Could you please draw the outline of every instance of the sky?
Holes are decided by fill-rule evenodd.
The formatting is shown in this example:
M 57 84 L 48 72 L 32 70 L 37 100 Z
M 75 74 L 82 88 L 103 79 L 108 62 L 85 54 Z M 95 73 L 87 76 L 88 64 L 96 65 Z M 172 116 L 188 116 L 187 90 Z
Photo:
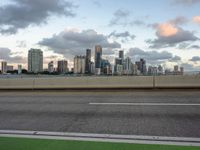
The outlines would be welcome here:
M 94 52 L 94 46 L 98 44 L 102 45 L 103 49 L 103 57 L 110 60 L 112 64 L 119 50 L 124 50 L 126 56 L 131 58 L 133 62 L 143 58 L 147 60 L 147 64 L 154 66 L 161 65 L 167 68 L 171 68 L 175 65 L 183 66 L 186 71 L 200 71 L 200 65 L 200 0 L 110 0 L 30 0 L 7 0 L 0 2 L 0 61 L 6 61 L 11 65 L 17 66 L 17 64 L 22 64 L 24 68 L 27 68 L 27 53 L 30 48 L 38 48 L 44 51 L 44 68 L 46 68 L 48 63 L 52 60 L 56 63 L 56 61 L 64 59 L 68 60 L 71 68 L 73 65 L 73 59 L 75 55 L 84 55 L 87 48 L 91 48 Z

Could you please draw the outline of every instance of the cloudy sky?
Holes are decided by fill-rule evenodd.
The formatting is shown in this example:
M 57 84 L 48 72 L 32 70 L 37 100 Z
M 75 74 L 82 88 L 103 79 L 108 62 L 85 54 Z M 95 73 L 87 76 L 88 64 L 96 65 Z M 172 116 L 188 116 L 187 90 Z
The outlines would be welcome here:
M 81 55 L 85 54 L 85 49 L 88 48 L 94 49 L 95 44 L 103 45 L 104 58 L 108 59 L 112 62 L 120 49 L 124 49 L 126 56 L 130 56 L 134 62 L 140 58 L 145 58 L 149 65 L 157 65 L 162 64 L 165 68 L 169 68 L 177 64 L 185 67 L 186 71 L 200 70 L 200 0 L 110 0 L 46 0 L 7 0 L 0 2 L 0 61 L 5 60 L 10 64 L 16 65 L 21 64 L 27 68 L 27 53 L 30 48 L 39 48 L 43 50 L 45 59 L 44 61 L 45 65 L 51 60 L 56 61 L 62 59 L 67 59 L 72 66 L 73 55 Z

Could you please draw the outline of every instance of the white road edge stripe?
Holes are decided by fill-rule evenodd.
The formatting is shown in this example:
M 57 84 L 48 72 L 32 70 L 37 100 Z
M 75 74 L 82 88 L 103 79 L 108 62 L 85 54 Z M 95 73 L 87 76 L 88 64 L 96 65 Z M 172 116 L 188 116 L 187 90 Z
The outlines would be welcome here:
M 89 105 L 114 105 L 129 106 L 200 106 L 200 104 L 196 103 L 197 104 L 193 103 L 89 103 Z
M 0 130 L 0 137 L 9 137 L 24 138 L 43 139 L 65 140 L 84 141 L 106 142 L 119 143 L 123 143 L 142 144 L 150 144 L 169 145 L 188 146 L 200 146 L 200 138 L 177 137 L 173 137 L 155 136 L 147 136 L 129 135 L 125 135 L 105 134 L 100 134 L 80 133 L 72 133 L 58 132 L 54 132 L 34 131 L 27 131 L 9 130 Z

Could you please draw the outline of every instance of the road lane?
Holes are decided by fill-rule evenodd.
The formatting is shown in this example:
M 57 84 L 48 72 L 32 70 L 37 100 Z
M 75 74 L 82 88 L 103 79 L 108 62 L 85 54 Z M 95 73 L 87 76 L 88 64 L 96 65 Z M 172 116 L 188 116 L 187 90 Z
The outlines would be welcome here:
M 26 130 L 49 131 L 87 133 L 114 134 L 139 135 L 160 136 L 189 137 L 200 137 L 200 110 L 199 106 L 200 102 L 200 92 L 196 91 L 132 91 L 127 92 L 51 92 L 0 92 L 0 130 Z M 97 105 L 90 105 L 90 103 L 124 103 L 129 104 L 133 103 L 154 104 L 158 103 L 185 104 L 189 105 L 175 105 L 171 106 L 161 105 L 103 105 L 105 106 Z M 191 105 L 193 104 L 199 104 L 197 105 Z

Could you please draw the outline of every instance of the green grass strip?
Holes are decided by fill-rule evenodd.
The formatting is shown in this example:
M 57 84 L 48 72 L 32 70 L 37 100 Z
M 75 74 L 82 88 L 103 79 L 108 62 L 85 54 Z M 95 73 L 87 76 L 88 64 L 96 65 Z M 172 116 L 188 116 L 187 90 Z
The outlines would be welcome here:
M 156 145 L 152 145 L 134 144 L 115 143 L 97 142 L 93 142 L 75 141 L 55 140 L 36 139 L 20 138 L 8 138 L 0 137 L 0 150 L 200 150 L 200 147 L 179 146 Z

